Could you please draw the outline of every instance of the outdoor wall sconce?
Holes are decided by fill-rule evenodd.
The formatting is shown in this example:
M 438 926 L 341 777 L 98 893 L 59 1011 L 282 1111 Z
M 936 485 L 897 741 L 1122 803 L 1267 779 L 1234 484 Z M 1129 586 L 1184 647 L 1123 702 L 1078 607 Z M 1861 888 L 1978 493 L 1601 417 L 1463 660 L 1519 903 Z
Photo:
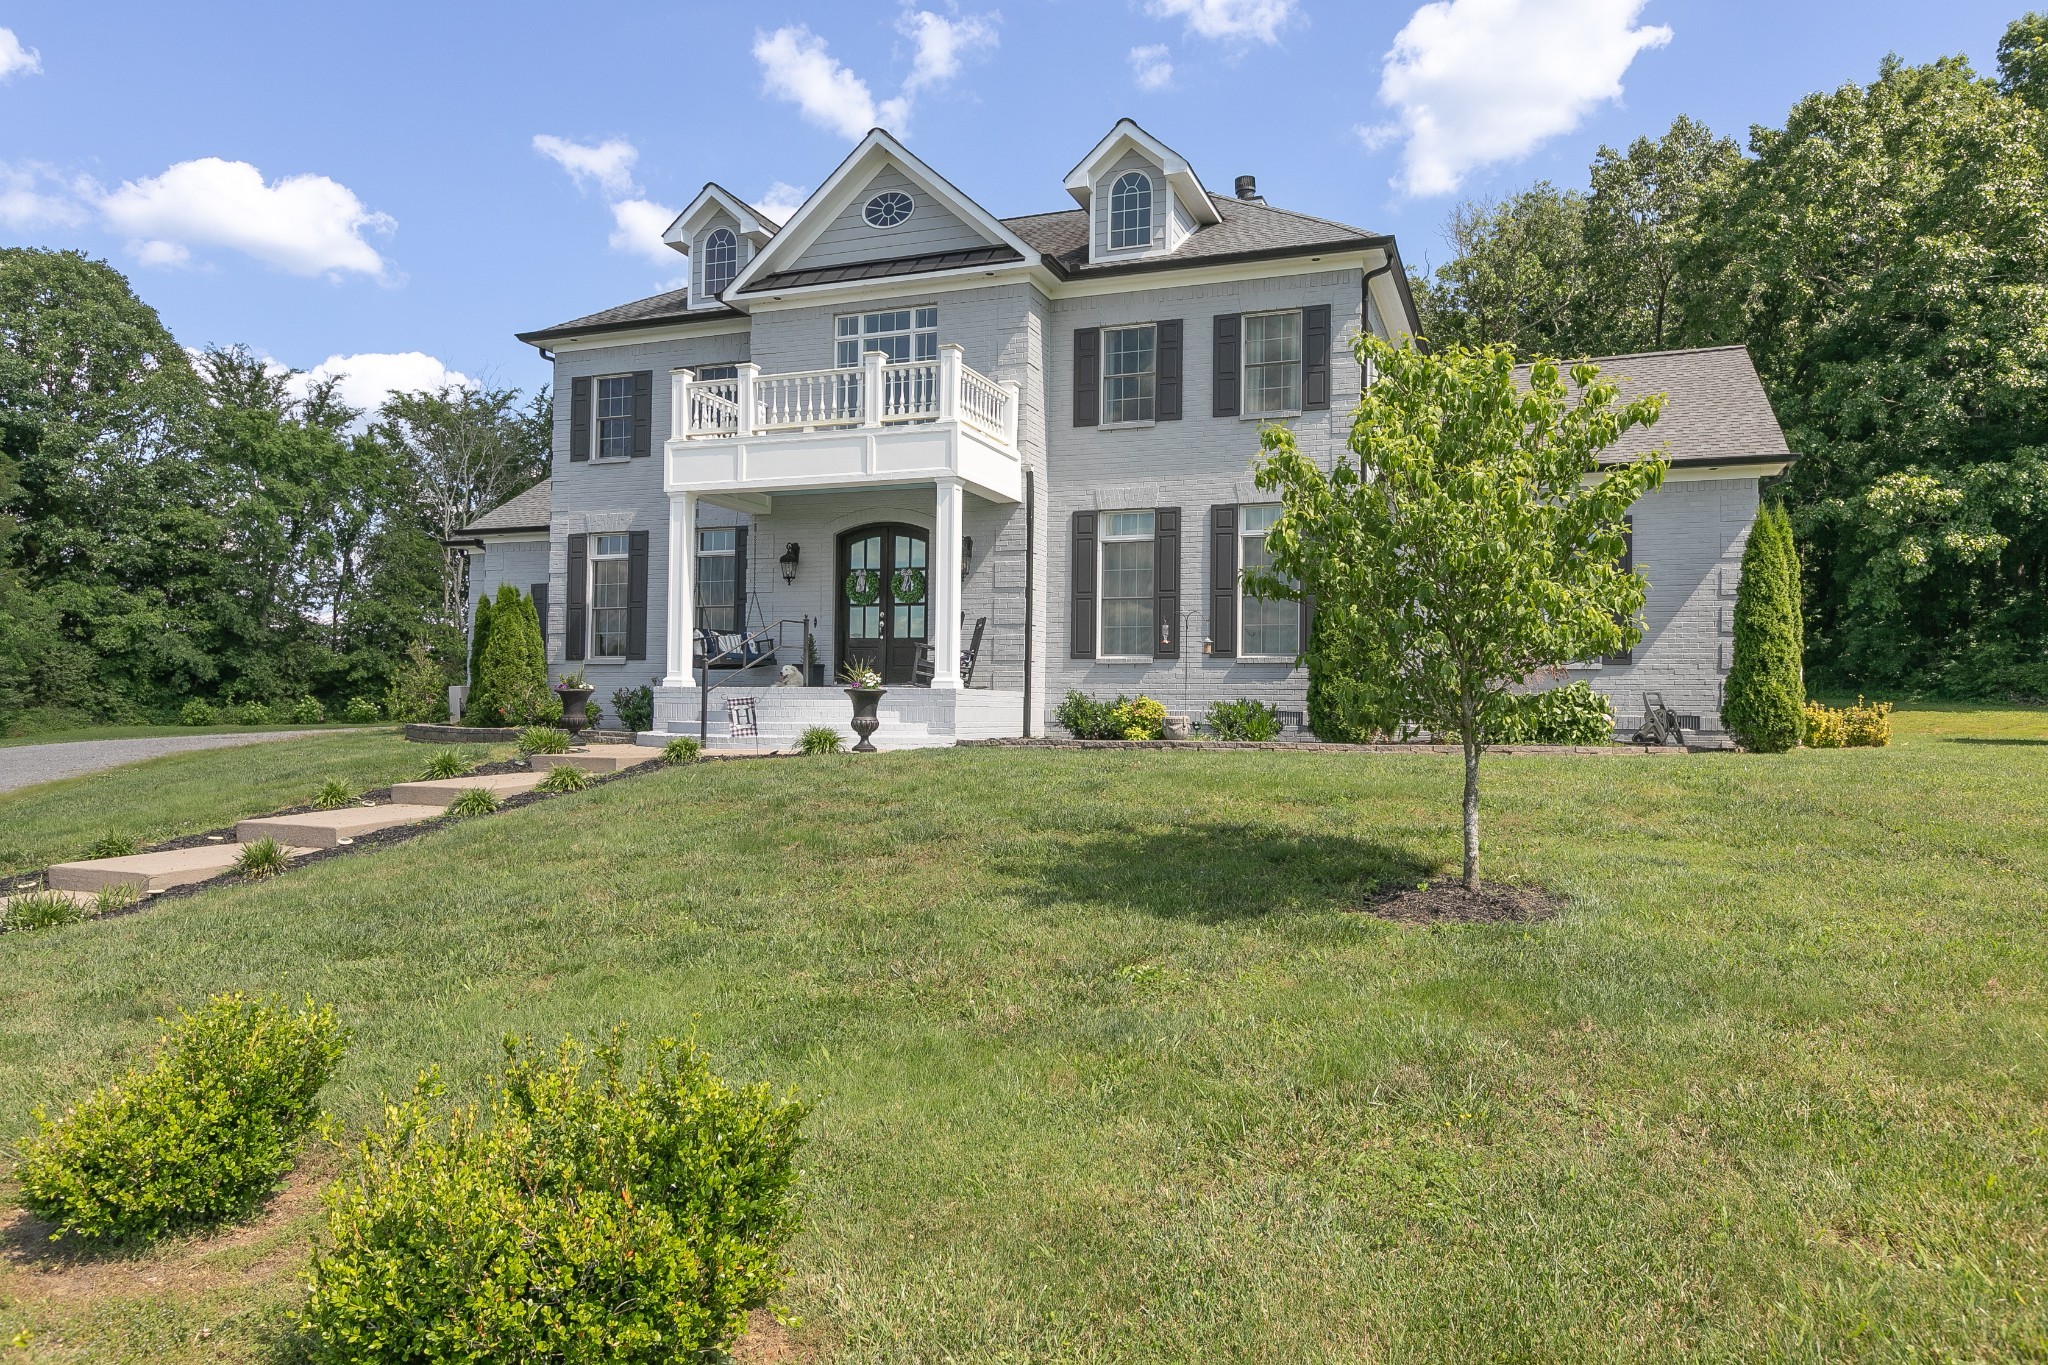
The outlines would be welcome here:
M 786 585 L 793 585 L 800 557 L 800 545 L 796 542 L 788 542 L 785 550 L 779 558 L 783 579 Z
M 961 556 L 961 576 L 964 581 L 969 575 L 973 553 L 973 539 L 969 536 L 963 536 L 961 543 L 962 547 Z

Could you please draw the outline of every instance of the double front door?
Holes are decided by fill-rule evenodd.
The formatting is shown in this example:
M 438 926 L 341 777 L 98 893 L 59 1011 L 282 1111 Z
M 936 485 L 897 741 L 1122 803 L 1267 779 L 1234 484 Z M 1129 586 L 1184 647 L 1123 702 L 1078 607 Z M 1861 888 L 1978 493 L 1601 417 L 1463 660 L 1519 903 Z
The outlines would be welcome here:
M 881 524 L 857 528 L 839 537 L 838 568 L 838 668 L 853 660 L 864 661 L 881 672 L 887 686 L 910 682 L 920 649 L 928 640 L 928 537 L 925 531 L 905 524 Z

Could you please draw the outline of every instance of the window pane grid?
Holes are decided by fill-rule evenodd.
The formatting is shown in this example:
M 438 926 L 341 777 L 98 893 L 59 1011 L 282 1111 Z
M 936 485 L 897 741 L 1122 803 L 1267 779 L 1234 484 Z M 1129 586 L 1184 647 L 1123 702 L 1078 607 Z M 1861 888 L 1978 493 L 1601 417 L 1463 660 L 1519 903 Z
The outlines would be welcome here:
M 1110 205 L 1110 248 L 1117 249 L 1149 245 L 1152 239 L 1151 224 L 1152 192 L 1150 179 L 1139 172 L 1130 172 L 1120 177 L 1113 187 Z
M 592 654 L 599 658 L 621 658 L 625 657 L 628 608 L 628 561 L 626 557 L 628 537 L 621 535 L 594 536 L 590 568 L 591 580 Z
M 844 315 L 835 320 L 835 366 L 842 368 L 858 368 L 866 352 L 880 352 L 888 363 L 935 360 L 937 356 L 937 308 L 900 309 L 861 315 Z
M 1104 421 L 1110 423 L 1153 421 L 1155 417 L 1156 351 L 1155 328 L 1146 326 L 1105 330 L 1103 350 Z
M 1244 407 L 1248 414 L 1298 411 L 1301 405 L 1301 314 L 1297 311 L 1247 315 L 1244 320 Z
M 621 459 L 631 457 L 632 381 L 630 376 L 600 377 L 596 382 L 596 421 L 595 425 L 596 457 L 600 459 Z
M 698 623 L 700 627 L 722 632 L 732 632 L 743 628 L 737 613 L 737 581 L 736 532 L 730 528 L 700 530 L 697 577 Z
M 719 228 L 706 239 L 704 250 L 704 288 L 707 296 L 716 296 L 729 286 L 737 272 L 737 245 L 735 236 L 729 229 Z
M 1152 511 L 1105 512 L 1102 517 L 1102 543 L 1100 551 L 1101 654 L 1112 657 L 1151 657 L 1155 615 L 1155 517 Z
M 1239 597 L 1240 615 L 1240 654 L 1246 656 L 1295 657 L 1300 651 L 1301 608 L 1296 600 L 1284 598 L 1257 599 L 1245 589 L 1241 577 Z M 1270 567 L 1272 562 L 1265 535 L 1278 521 L 1283 509 L 1277 505 L 1260 505 L 1241 508 L 1240 560 L 1245 573 Z

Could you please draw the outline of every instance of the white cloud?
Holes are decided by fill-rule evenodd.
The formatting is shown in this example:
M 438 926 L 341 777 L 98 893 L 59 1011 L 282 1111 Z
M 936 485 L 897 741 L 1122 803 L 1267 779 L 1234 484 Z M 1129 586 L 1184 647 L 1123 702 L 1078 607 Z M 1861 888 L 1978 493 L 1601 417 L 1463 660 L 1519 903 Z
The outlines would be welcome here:
M 112 192 L 92 196 L 110 229 L 128 234 L 145 260 L 160 263 L 189 259 L 192 246 L 227 246 L 294 274 L 309 276 L 350 272 L 386 279 L 387 263 L 362 235 L 367 231 L 390 232 L 397 224 L 389 215 L 369 210 L 350 189 L 325 176 L 299 174 L 266 184 L 260 171 L 249 163 L 209 157 L 176 163 L 158 176 L 126 182 Z
M 549 134 L 538 134 L 533 137 L 532 145 L 536 151 L 558 163 L 574 180 L 580 189 L 588 181 L 594 181 L 606 196 L 621 197 L 631 194 L 637 189 L 631 174 L 639 153 L 630 142 L 614 138 L 595 145 L 583 144 Z
M 0 225 L 20 230 L 53 225 L 76 225 L 86 218 L 86 212 L 52 168 L 36 161 L 11 165 L 0 163 Z
M 898 21 L 898 31 L 913 42 L 912 67 L 896 97 L 878 100 L 867 82 L 829 53 L 826 42 L 803 24 L 787 25 L 770 33 L 757 33 L 752 50 L 763 74 L 763 94 L 796 105 L 809 122 L 850 139 L 857 139 L 878 125 L 902 135 L 907 129 L 916 95 L 946 83 L 958 75 L 966 59 L 998 45 L 997 14 L 948 16 L 906 7 Z
M 337 391 L 342 403 L 372 415 L 390 393 L 440 389 L 445 386 L 474 387 L 474 380 L 428 354 L 412 351 L 399 353 L 361 353 L 353 355 L 334 355 L 289 380 L 288 392 L 301 399 L 314 383 L 339 377 Z
M 778 224 L 786 223 L 801 206 L 808 196 L 808 190 L 804 187 L 794 186 L 778 180 L 772 183 L 766 192 L 752 203 L 752 207 Z
M 12 30 L 0 26 L 0 80 L 5 80 L 17 74 L 37 74 L 41 72 L 40 55 L 36 49 L 26 48 Z
M 677 216 L 677 210 L 642 198 L 633 198 L 613 202 L 610 206 L 615 226 L 608 243 L 615 250 L 639 255 L 644 259 L 659 266 L 676 267 L 681 258 L 661 240 L 661 235 Z
M 131 243 L 131 248 L 141 266 L 160 268 L 184 268 L 190 266 L 192 258 L 189 249 L 178 243 L 160 240 L 148 240 Z
M 1547 138 L 1574 129 L 1596 104 L 1622 98 L 1621 78 L 1639 51 L 1668 44 L 1673 34 L 1669 26 L 1634 26 L 1646 0 L 1437 0 L 1418 9 L 1385 55 L 1378 99 L 1397 112 L 1394 122 L 1357 129 L 1368 148 L 1403 139 L 1403 167 L 1395 185 L 1410 195 L 1427 196 L 1454 192 L 1473 169 L 1521 157 Z
M 1169 48 L 1165 43 L 1134 47 L 1128 52 L 1135 82 L 1142 91 L 1157 91 L 1165 89 L 1171 85 L 1174 71 Z
M 1296 18 L 1296 0 L 1148 0 L 1147 11 L 1156 18 L 1184 18 L 1189 31 L 1207 39 L 1238 42 L 1250 39 L 1270 44 L 1278 43 L 1280 30 Z

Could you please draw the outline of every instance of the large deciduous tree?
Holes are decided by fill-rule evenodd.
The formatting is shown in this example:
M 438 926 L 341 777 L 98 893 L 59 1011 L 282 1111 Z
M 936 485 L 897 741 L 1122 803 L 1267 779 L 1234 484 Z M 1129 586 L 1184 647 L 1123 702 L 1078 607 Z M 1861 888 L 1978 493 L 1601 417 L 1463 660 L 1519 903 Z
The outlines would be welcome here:
M 1311 665 L 1323 678 L 1323 702 L 1355 729 L 1418 728 L 1461 739 L 1465 757 L 1463 878 L 1476 887 L 1479 859 L 1479 760 L 1486 722 L 1505 694 L 1541 671 L 1629 648 L 1639 637 L 1645 582 L 1620 567 L 1626 511 L 1662 480 L 1666 462 L 1655 456 L 1601 466 L 1597 457 L 1630 429 L 1656 421 L 1662 395 L 1618 403 L 1616 387 L 1588 363 L 1562 373 L 1555 362 L 1538 361 L 1518 384 L 1513 353 L 1505 347 L 1419 349 L 1363 336 L 1355 343 L 1358 362 L 1376 374 L 1353 419 L 1348 448 L 1327 470 L 1297 449 L 1292 431 L 1275 425 L 1264 430 L 1256 482 L 1282 499 L 1283 515 L 1267 537 L 1273 567 L 1250 578 L 1255 592 L 1312 594 L 1318 607 Z

